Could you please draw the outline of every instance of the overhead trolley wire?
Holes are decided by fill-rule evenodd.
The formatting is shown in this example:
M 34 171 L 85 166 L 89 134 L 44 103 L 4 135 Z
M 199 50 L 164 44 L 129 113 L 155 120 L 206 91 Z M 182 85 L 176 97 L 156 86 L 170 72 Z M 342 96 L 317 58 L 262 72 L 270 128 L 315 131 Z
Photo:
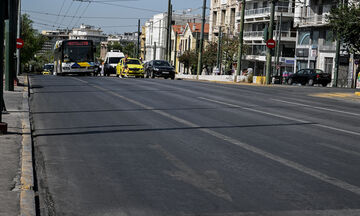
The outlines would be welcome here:
M 59 24 L 61 24 L 62 23 L 64 19 L 67 15 L 73 3 L 73 1 L 71 1 L 71 3 L 67 10 L 65 14 L 66 15 L 62 17 L 62 19 Z
M 93 16 L 73 16 L 61 14 L 59 16 L 70 18 L 74 17 L 75 18 L 93 19 L 117 19 L 132 20 L 130 19 L 139 20 L 137 19 L 146 20 L 151 18 L 146 17 L 140 18 L 142 17 L 132 17 L 134 18 L 128 17 L 111 17 Z M 23 12 L 30 13 L 40 14 L 44 15 L 53 16 L 57 16 L 57 14 L 50 13 L 46 12 L 37 11 L 29 10 L 22 10 Z
M 137 10 L 145 11 L 149 12 L 149 11 L 151 12 L 162 13 L 163 11 L 154 10 L 146 8 L 133 7 L 129 6 L 116 4 L 112 3 L 101 2 L 95 1 L 90 1 L 92 2 L 102 4 L 114 6 L 118 6 L 119 7 L 132 9 Z
M 54 23 L 54 25 L 56 25 L 59 18 L 59 16 L 63 8 L 66 1 L 67 0 L 63 0 L 62 5 L 57 15 L 56 19 Z
M 75 15 L 73 16 L 72 17 L 68 25 L 68 29 L 69 28 L 71 24 L 74 19 L 74 16 L 78 13 L 79 10 L 82 4 L 80 2 L 79 4 L 74 14 Z
M 83 15 L 84 15 L 91 3 L 92 2 L 88 2 L 87 6 L 86 7 L 83 11 L 79 18 L 78 19 L 75 23 L 74 26 L 78 26 L 77 25 L 80 21 Z

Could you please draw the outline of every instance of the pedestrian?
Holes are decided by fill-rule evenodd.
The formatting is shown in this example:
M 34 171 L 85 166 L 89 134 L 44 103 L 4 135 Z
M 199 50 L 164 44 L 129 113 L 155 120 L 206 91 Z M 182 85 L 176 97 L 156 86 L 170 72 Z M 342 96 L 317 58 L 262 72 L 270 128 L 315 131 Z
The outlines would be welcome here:
M 124 65 L 125 77 L 128 77 L 128 68 L 127 63 L 128 59 L 128 55 L 126 53 L 124 60 Z

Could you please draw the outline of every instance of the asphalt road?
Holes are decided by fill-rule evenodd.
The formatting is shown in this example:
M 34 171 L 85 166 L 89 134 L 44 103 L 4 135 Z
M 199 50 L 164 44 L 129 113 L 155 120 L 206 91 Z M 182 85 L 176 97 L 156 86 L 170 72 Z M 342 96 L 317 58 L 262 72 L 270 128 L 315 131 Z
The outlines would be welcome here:
M 267 87 L 240 85 L 231 85 L 179 80 L 149 79 L 121 79 L 113 77 L 80 77 L 32 76 L 31 108 L 35 151 L 36 171 L 40 202 L 40 215 L 90 215 L 133 216 L 210 215 L 215 216 L 252 215 L 300 216 L 313 215 L 360 215 L 360 102 L 316 97 L 310 95 L 326 92 L 350 92 L 354 90 L 316 87 Z

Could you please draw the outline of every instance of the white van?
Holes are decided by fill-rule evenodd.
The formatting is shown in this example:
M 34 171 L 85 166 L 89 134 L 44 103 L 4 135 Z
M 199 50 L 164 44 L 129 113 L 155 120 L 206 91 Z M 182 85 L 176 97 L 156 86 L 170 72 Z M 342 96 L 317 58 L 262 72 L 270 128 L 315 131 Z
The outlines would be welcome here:
M 118 50 L 112 50 L 106 54 L 104 64 L 104 76 L 110 76 L 110 74 L 116 74 L 116 67 L 118 63 L 121 59 L 125 57 L 125 56 L 123 53 Z

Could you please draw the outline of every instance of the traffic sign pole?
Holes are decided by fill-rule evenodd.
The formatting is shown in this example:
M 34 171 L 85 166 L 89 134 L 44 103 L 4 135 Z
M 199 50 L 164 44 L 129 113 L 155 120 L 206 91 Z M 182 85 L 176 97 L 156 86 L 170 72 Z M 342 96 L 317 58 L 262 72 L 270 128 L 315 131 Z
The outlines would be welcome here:
M 6 20 L 5 34 L 6 36 L 6 46 L 5 50 L 6 56 L 6 67 L 5 79 L 6 77 L 5 84 L 5 89 L 8 91 L 14 91 L 14 87 L 15 69 L 15 61 L 16 57 L 15 55 L 16 51 L 15 47 L 16 43 L 16 24 L 17 26 L 16 19 L 17 15 L 16 10 L 17 12 L 16 4 L 17 6 L 17 1 L 13 0 L 9 0 L 8 2 L 9 12 L 9 20 Z
M 3 74 L 4 76 L 3 66 L 4 60 L 3 62 L 4 56 L 4 20 L 7 19 L 6 15 L 8 14 L 6 13 L 8 9 L 7 4 L 9 2 L 1 0 L 0 3 L 0 134 L 4 134 L 7 133 L 7 124 L 3 122 L 2 121 L 2 112 L 5 106 L 4 102 L 3 93 Z
M 266 84 L 270 84 L 270 80 L 272 61 L 271 49 L 269 48 L 267 48 L 266 55 Z M 275 2 L 278 0 L 271 0 L 271 11 L 270 18 L 269 31 L 268 38 L 272 39 L 273 37 L 273 28 L 274 22 L 275 6 Z
M 16 41 L 16 48 L 19 49 L 23 48 L 24 44 L 24 42 L 21 38 L 17 38 Z

